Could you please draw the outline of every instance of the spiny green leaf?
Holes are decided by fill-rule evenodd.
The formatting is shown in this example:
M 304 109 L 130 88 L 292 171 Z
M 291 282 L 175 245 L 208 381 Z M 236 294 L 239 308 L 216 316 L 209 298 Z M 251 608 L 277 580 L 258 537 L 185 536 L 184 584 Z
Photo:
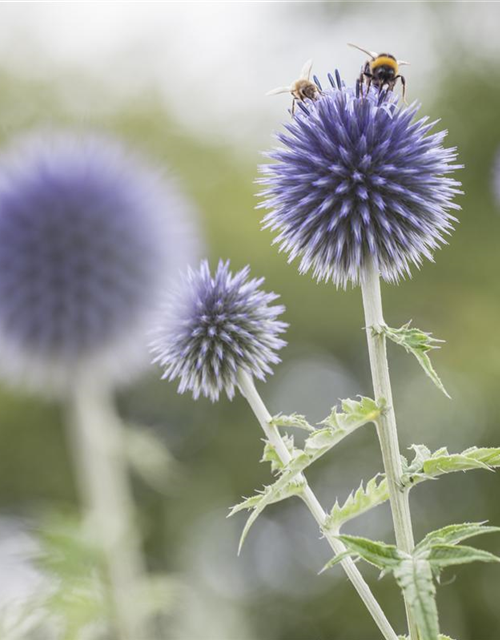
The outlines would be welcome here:
M 490 470 L 494 467 L 500 466 L 500 448 L 482 448 L 472 447 L 459 454 L 449 454 L 446 448 L 442 448 L 431 454 L 428 448 L 423 445 L 412 445 L 415 456 L 409 465 L 404 459 L 402 483 L 409 488 L 426 480 L 434 479 L 443 474 L 474 469 L 483 469 Z M 389 498 L 387 484 L 383 479 L 377 486 L 375 477 L 369 481 L 365 489 L 361 486 L 355 493 L 350 495 L 342 507 L 336 502 L 327 521 L 327 528 L 338 528 L 351 519 L 383 503 Z M 322 430 L 316 431 L 313 437 L 323 438 Z
M 481 462 L 491 468 L 500 466 L 500 448 L 492 448 L 494 447 L 486 448 L 471 447 L 463 451 L 461 454 L 469 459 L 476 460 Z
M 462 471 L 481 468 L 489 471 L 489 465 L 477 458 L 461 454 L 443 454 L 445 455 L 434 456 L 423 463 L 423 474 L 430 476 L 436 476 L 451 472 Z
M 345 399 L 341 401 L 341 407 L 342 411 L 338 411 L 337 407 L 333 407 L 330 415 L 321 423 L 332 429 L 337 429 L 351 431 L 363 425 L 377 420 L 385 406 L 385 402 L 381 401 L 377 402 L 367 397 L 360 396 L 360 400 Z
M 357 554 L 351 550 L 347 550 L 340 553 L 335 556 L 327 563 L 324 566 L 319 573 L 320 574 L 340 563 L 345 559 L 349 557 L 356 556 Z
M 462 541 L 475 536 L 488 533 L 500 532 L 500 528 L 493 526 L 485 526 L 485 523 L 461 523 L 463 524 L 450 525 L 431 532 L 415 547 L 415 553 L 430 548 L 436 544 L 455 545 Z
M 317 430 L 308 437 L 305 443 L 304 451 L 311 456 L 311 463 L 323 455 L 347 436 L 358 428 L 378 419 L 385 405 L 384 401 L 376 402 L 368 397 L 361 397 L 360 401 L 347 399 L 341 401 L 341 412 L 335 406 L 331 412 L 329 417 L 320 423 L 327 426 Z
M 406 459 L 402 456 L 403 460 L 403 464 L 404 476 L 410 476 L 422 472 L 424 462 L 429 459 L 432 455 L 431 451 L 424 445 L 414 445 L 409 448 L 414 451 L 414 457 L 411 463 L 408 463 Z
M 243 509 L 252 509 L 252 512 L 247 521 L 241 536 L 238 551 L 239 554 L 250 529 L 258 517 L 268 505 L 288 498 L 295 495 L 300 495 L 304 481 L 303 479 L 294 480 L 304 466 L 306 454 L 297 452 L 296 457 L 285 467 L 277 481 L 272 485 L 265 487 L 262 493 L 245 500 L 240 504 L 233 507 L 228 517 L 230 517 Z
M 377 419 L 384 407 L 383 400 L 376 403 L 371 399 L 362 397 L 360 401 L 342 400 L 343 413 L 334 408 L 329 417 L 321 424 L 328 424 L 328 426 L 321 429 L 314 430 L 306 440 L 303 451 L 293 448 L 293 441 L 290 437 L 286 440 L 288 449 L 293 455 L 293 469 L 288 465 L 283 465 L 271 445 L 267 444 L 264 453 L 263 460 L 271 462 L 273 471 L 278 471 L 282 473 L 291 473 L 290 479 L 304 470 L 347 436 L 358 428 Z
M 301 429 L 309 431 L 315 431 L 314 427 L 309 424 L 304 416 L 296 413 L 292 413 L 294 414 L 288 415 L 279 414 L 273 417 L 269 422 L 270 426 L 281 427 L 292 427 Z
M 257 507 L 263 497 L 265 493 L 265 488 L 263 491 L 259 491 L 254 495 L 244 499 L 239 503 L 230 508 L 230 512 L 227 517 L 231 517 L 237 513 L 246 510 L 251 510 Z M 274 501 L 278 502 L 281 498 L 277 497 L 279 498 Z
M 434 544 L 427 553 L 427 558 L 433 569 L 438 571 L 449 566 L 458 565 L 475 562 L 500 562 L 500 558 L 489 552 L 464 545 L 458 545 Z
M 38 543 L 37 550 L 32 558 L 37 568 L 63 582 L 69 582 L 93 577 L 97 567 L 104 571 L 105 561 L 105 556 L 99 545 L 95 532 L 88 523 L 82 522 L 75 516 L 63 516 L 54 514 L 41 526 L 34 530 Z
M 227 517 L 230 517 L 244 510 L 252 510 L 259 507 L 263 499 L 265 499 L 265 506 L 279 502 L 293 496 L 297 495 L 297 488 L 303 486 L 301 482 L 293 484 L 294 480 L 291 480 L 287 486 L 280 491 L 272 491 L 272 496 L 268 495 L 275 485 L 270 485 L 259 491 L 254 495 L 233 506 L 230 511 Z
M 291 481 L 280 491 L 273 491 L 272 487 L 268 487 L 263 493 L 261 498 L 255 505 L 246 523 L 240 538 L 238 549 L 238 555 L 240 554 L 245 540 L 252 526 L 258 517 L 264 510 L 269 505 L 296 495 L 300 494 L 302 487 L 302 483 Z M 233 515 L 234 511 L 229 514 Z
M 433 367 L 427 354 L 430 350 L 438 348 L 438 344 L 445 341 L 433 338 L 432 334 L 424 332 L 416 328 L 410 327 L 410 322 L 397 329 L 390 328 L 385 325 L 381 327 L 380 332 L 392 341 L 402 346 L 409 353 L 414 355 L 426 374 L 433 382 L 448 398 L 450 397 Z
M 66 640 L 80 640 L 84 637 L 109 637 L 113 623 L 113 598 L 104 551 L 99 543 L 93 522 L 73 517 L 53 515 L 45 525 L 37 530 L 37 552 L 34 558 L 37 567 L 45 578 L 28 599 L 20 601 L 22 620 L 16 621 L 16 630 L 20 634 L 4 633 L 3 611 L 0 611 L 0 637 L 12 639 L 43 638 L 52 638 L 57 628 L 57 637 Z M 156 575 L 147 576 L 138 586 L 137 604 L 143 612 L 147 623 L 153 615 L 157 621 L 159 615 L 170 614 L 175 592 L 179 589 L 174 578 Z M 27 636 L 27 632 L 32 630 L 36 634 Z M 25 627 L 26 635 L 20 633 Z
M 403 485 L 410 486 L 429 479 L 434 479 L 443 474 L 474 469 L 481 469 L 490 470 L 500 466 L 500 448 L 482 448 L 472 447 L 465 450 L 461 453 L 450 454 L 446 448 L 442 448 L 430 455 L 422 456 L 423 447 L 413 445 L 416 454 L 414 459 L 409 465 L 405 464 L 405 471 L 402 477 Z
M 262 459 L 261 457 L 261 462 L 270 462 L 271 466 L 271 471 L 273 474 L 281 472 L 285 467 L 275 448 L 271 443 L 266 441 Z M 285 434 L 282 438 L 288 450 L 293 457 L 296 451 L 294 447 L 294 441 L 293 437 Z
M 339 535 L 338 537 L 345 545 L 347 550 L 367 561 L 383 571 L 394 570 L 407 556 L 400 551 L 395 546 L 361 537 L 348 535 Z
M 430 563 L 426 560 L 414 558 L 408 558 L 399 563 L 394 570 L 394 575 L 399 586 L 403 591 L 406 601 L 412 612 L 419 630 L 420 640 L 439 640 L 439 629 L 438 614 L 435 599 L 435 587 Z
M 325 523 L 325 528 L 334 530 L 338 530 L 344 524 L 348 521 L 383 503 L 389 498 L 389 494 L 387 480 L 378 475 L 369 480 L 365 488 L 361 482 L 361 486 L 354 492 L 352 492 L 341 507 L 337 501 L 333 507 Z
M 34 559 L 38 568 L 50 579 L 49 587 L 40 596 L 38 606 L 44 620 L 57 620 L 64 632 L 64 637 L 70 639 L 78 639 L 83 629 L 89 625 L 104 624 L 112 618 L 112 596 L 109 590 L 104 552 L 100 547 L 94 529 L 90 527 L 90 522 L 81 522 L 76 518 L 53 516 L 44 527 L 38 530 L 38 550 Z

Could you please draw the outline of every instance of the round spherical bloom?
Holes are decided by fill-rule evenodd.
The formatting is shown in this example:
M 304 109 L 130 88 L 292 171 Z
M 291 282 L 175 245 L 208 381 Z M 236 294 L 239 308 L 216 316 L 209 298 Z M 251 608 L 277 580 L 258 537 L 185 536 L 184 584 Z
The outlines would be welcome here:
M 30 134 L 16 143 L 0 157 L 0 369 L 10 382 L 26 385 L 51 394 L 64 394 L 85 371 L 109 384 L 130 378 L 147 359 L 147 334 L 150 329 L 155 305 L 168 277 L 185 265 L 193 250 L 190 225 L 191 211 L 176 187 L 115 140 L 99 135 L 43 132 Z
M 277 135 L 286 148 L 278 148 L 268 154 L 276 163 L 260 167 L 265 177 L 258 181 L 265 185 L 263 206 L 269 210 L 264 219 L 264 226 L 278 232 L 275 240 L 289 256 L 289 261 L 299 257 L 301 273 L 311 271 L 318 280 L 331 280 L 338 286 L 358 282 L 368 260 L 374 261 L 384 279 L 393 282 L 410 269 L 411 262 L 419 266 L 423 257 L 432 259 L 432 251 L 444 243 L 455 219 L 449 210 L 461 208 L 452 201 L 460 184 L 447 175 L 459 167 L 453 163 L 456 158 L 455 148 L 444 148 L 442 142 L 447 132 L 429 133 L 434 123 L 429 124 L 426 117 L 416 120 L 417 105 L 399 107 L 395 96 L 372 88 L 367 95 L 360 95 L 359 84 L 357 90 L 341 87 L 325 93 L 315 102 L 300 103 L 293 121 L 285 126 L 288 132 Z
M 270 366 L 281 361 L 275 352 L 287 344 L 279 337 L 287 325 L 277 319 L 284 310 L 283 306 L 270 304 L 279 297 L 273 293 L 266 293 L 259 288 L 265 279 L 249 279 L 249 266 L 233 275 L 229 269 L 229 262 L 220 261 L 213 277 L 210 272 L 208 262 L 204 260 L 196 271 L 190 269 L 166 305 L 162 324 L 158 328 L 151 348 L 157 362 L 166 369 L 162 377 L 170 380 L 180 378 L 179 392 L 192 391 L 195 399 L 202 395 L 216 402 L 221 391 L 225 390 L 229 398 L 233 398 L 238 372 L 242 370 L 260 379 L 272 372 Z

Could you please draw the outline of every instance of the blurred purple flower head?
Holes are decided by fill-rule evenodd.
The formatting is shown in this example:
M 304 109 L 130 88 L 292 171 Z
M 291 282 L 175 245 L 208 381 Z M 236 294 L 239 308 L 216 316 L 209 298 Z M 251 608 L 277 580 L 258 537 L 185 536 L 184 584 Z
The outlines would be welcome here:
M 145 359 L 147 336 L 160 289 L 192 255 L 194 244 L 189 226 L 184 222 L 191 218 L 189 207 L 174 186 L 160 177 L 157 171 L 145 165 L 118 142 L 103 136 L 44 133 L 28 135 L 0 157 L 0 368 L 10 382 L 24 384 L 49 393 L 65 394 L 81 373 L 89 372 L 112 384 L 132 377 Z
M 276 318 L 285 310 L 281 305 L 271 305 L 279 296 L 259 290 L 264 278 L 248 280 L 249 266 L 233 275 L 229 269 L 229 263 L 220 261 L 213 278 L 207 261 L 203 261 L 197 271 L 190 269 L 166 308 L 162 324 L 157 329 L 155 338 L 151 346 L 157 362 L 166 369 L 163 378 L 169 379 L 180 378 L 179 392 L 192 391 L 195 399 L 202 395 L 216 402 L 221 391 L 225 390 L 229 398 L 233 398 L 238 370 L 241 369 L 260 379 L 272 372 L 270 366 L 281 361 L 275 352 L 287 344 L 278 336 L 285 331 L 287 325 Z
M 299 257 L 301 273 L 311 271 L 318 280 L 332 280 L 336 285 L 345 287 L 349 281 L 357 285 L 367 259 L 373 259 L 384 279 L 393 282 L 410 269 L 410 263 L 420 265 L 424 256 L 432 261 L 432 251 L 445 242 L 444 235 L 449 233 L 455 220 L 449 211 L 461 208 L 452 201 L 461 184 L 446 175 L 460 167 L 453 164 L 456 158 L 455 149 L 445 149 L 442 144 L 446 132 L 429 133 L 434 123 L 427 123 L 427 118 L 415 119 L 418 106 L 398 107 L 394 95 L 381 94 L 374 88 L 364 97 L 352 89 L 334 87 L 317 101 L 299 105 L 302 109 L 277 137 L 286 148 L 277 148 L 267 155 L 277 162 L 261 167 L 264 200 L 259 206 L 269 209 L 263 224 L 278 233 L 275 240 L 289 255 L 289 261 Z

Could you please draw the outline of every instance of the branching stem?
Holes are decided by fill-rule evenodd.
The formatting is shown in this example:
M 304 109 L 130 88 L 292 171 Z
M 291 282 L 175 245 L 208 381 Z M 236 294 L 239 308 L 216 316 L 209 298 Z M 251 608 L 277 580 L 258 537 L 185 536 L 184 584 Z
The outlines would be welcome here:
M 238 377 L 240 391 L 247 400 L 259 422 L 268 440 L 275 449 L 282 463 L 286 464 L 290 462 L 291 455 L 278 429 L 270 424 L 271 416 L 264 404 L 255 387 L 252 377 L 245 372 L 240 371 Z M 380 606 L 352 559 L 346 558 L 341 563 L 346 573 L 374 620 L 386 640 L 397 640 L 398 636 L 391 626 Z M 298 476 L 304 483 L 302 498 L 337 556 L 346 550 L 345 545 L 324 527 L 327 515 L 308 484 L 303 474 Z

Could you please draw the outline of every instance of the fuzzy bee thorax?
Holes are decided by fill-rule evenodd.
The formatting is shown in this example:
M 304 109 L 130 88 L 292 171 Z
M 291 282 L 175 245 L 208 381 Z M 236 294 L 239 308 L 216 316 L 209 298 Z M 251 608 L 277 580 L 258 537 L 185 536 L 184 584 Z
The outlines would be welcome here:
M 383 66 L 389 67 L 393 69 L 395 74 L 397 74 L 399 68 L 397 60 L 393 57 L 386 54 L 381 54 L 376 58 L 370 62 L 370 67 L 372 71 Z

